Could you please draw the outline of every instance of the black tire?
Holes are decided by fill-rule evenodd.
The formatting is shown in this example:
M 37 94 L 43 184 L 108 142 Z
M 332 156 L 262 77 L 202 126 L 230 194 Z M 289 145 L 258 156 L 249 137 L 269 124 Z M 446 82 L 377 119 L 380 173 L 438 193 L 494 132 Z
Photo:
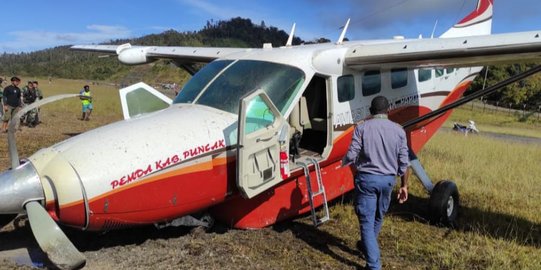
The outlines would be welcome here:
M 431 194 L 429 204 L 429 211 L 431 222 L 447 226 L 454 227 L 458 215 L 459 209 L 459 196 L 458 189 L 455 183 L 448 180 L 444 180 L 437 183 L 434 187 Z

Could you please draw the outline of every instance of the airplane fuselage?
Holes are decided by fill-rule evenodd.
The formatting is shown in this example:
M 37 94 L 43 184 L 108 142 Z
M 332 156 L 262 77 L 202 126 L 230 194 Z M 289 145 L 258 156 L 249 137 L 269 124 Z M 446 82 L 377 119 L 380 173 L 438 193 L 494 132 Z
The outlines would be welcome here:
M 346 51 L 339 45 L 329 44 L 332 50 L 318 46 L 304 46 L 292 48 L 276 48 L 255 54 L 233 55 L 209 64 L 219 67 L 203 80 L 196 77 L 182 91 L 195 91 L 191 104 L 184 102 L 174 104 L 164 110 L 111 124 L 80 135 L 40 151 L 28 158 L 39 172 L 43 184 L 49 213 L 64 224 L 89 230 L 113 229 L 132 225 L 158 223 L 207 209 L 223 222 L 239 228 L 257 228 L 266 226 L 309 210 L 305 176 L 302 169 L 295 162 L 306 156 L 315 157 L 320 165 L 328 200 L 338 197 L 352 189 L 352 172 L 349 167 L 341 167 L 341 160 L 348 148 L 354 123 L 369 117 L 368 108 L 372 98 L 378 95 L 385 95 L 392 103 L 391 118 L 400 124 L 460 98 L 480 68 L 411 70 L 405 69 L 376 70 L 346 69 L 342 65 Z M 284 82 L 268 81 L 251 66 L 263 69 L 262 73 L 279 72 L 273 65 L 292 68 L 289 72 L 293 86 L 278 108 L 288 121 L 289 128 L 301 133 L 300 148 L 305 151 L 298 158 L 289 157 L 290 176 L 253 198 L 245 198 L 237 187 L 237 120 L 238 97 L 258 88 L 271 88 Z M 409 145 L 417 153 L 447 118 L 448 114 L 408 130 Z M 214 88 L 234 96 L 232 103 L 228 105 L 227 97 L 215 97 L 210 91 Z M 194 83 L 205 85 L 195 90 L 191 88 Z M 242 89 L 236 89 L 234 83 L 243 83 Z M 218 102 L 214 109 L 211 102 Z M 263 80 L 265 85 L 256 85 Z

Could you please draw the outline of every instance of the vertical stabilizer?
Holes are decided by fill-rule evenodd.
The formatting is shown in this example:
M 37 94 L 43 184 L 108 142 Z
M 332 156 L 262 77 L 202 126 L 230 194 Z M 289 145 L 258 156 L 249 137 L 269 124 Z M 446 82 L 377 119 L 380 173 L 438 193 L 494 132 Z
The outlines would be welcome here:
M 479 0 L 476 9 L 446 32 L 439 37 L 443 38 L 458 37 L 464 36 L 485 35 L 490 35 L 492 27 L 493 3 L 494 0 Z

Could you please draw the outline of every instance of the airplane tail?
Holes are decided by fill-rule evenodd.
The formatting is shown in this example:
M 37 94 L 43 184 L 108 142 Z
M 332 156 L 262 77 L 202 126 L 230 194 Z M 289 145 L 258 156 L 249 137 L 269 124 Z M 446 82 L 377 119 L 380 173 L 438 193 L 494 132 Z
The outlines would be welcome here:
M 460 37 L 465 36 L 488 35 L 491 33 L 492 27 L 493 3 L 494 0 L 478 0 L 477 8 L 447 31 L 439 37 L 441 38 Z

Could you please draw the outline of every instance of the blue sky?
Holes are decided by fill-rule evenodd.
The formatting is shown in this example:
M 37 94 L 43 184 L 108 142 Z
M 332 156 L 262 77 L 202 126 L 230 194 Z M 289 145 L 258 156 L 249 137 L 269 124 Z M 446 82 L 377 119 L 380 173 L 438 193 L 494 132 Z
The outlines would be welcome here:
M 133 0 L 129 1 L 113 0 L 20 0 L 3 2 L 0 18 L 0 52 L 27 52 L 62 45 L 99 43 L 113 39 L 136 37 L 152 33 L 159 33 L 169 29 L 180 31 L 195 31 L 200 29 L 210 20 L 226 20 L 233 17 L 249 18 L 258 25 L 263 20 L 267 26 L 274 26 L 289 32 L 292 24 L 297 23 L 296 35 L 305 40 L 311 40 L 322 36 L 336 41 L 340 34 L 340 28 L 349 17 L 352 21 L 346 36 L 350 39 L 388 38 L 397 35 L 415 38 L 421 34 L 428 38 L 437 20 L 436 35 L 440 34 L 472 10 L 476 6 L 477 0 L 343 0 L 339 1 L 319 0 L 262 0 L 256 1 L 226 0 Z M 537 0 L 495 0 L 493 31 L 497 33 L 520 31 L 541 30 L 541 2 Z

